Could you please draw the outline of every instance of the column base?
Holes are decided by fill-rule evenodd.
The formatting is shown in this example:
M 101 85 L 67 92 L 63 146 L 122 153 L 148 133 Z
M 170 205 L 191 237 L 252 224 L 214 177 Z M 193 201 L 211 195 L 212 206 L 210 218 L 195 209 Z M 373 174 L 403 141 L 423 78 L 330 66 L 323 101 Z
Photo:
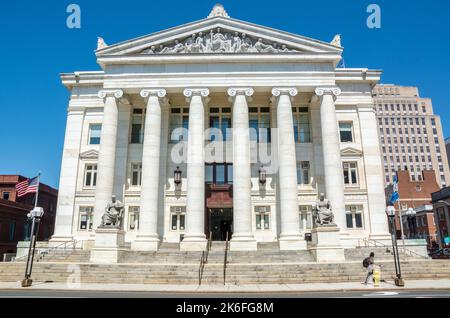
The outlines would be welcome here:
M 158 251 L 160 245 L 160 241 L 157 235 L 155 234 L 156 235 L 140 236 L 138 235 L 135 239 L 131 244 L 131 250 L 138 251 Z
M 307 248 L 307 244 L 303 237 L 299 234 L 288 235 L 284 235 L 282 234 L 279 239 L 279 249 L 282 250 L 306 250 Z
M 191 235 L 185 236 L 183 240 L 180 243 L 180 250 L 183 251 L 205 251 L 207 248 L 207 241 L 205 236 L 204 234 L 202 235 Z
M 230 250 L 233 251 L 257 251 L 257 243 L 252 234 L 246 235 L 235 235 L 235 233 L 230 241 Z
M 123 248 L 125 240 L 125 232 L 122 230 L 111 228 L 98 228 L 96 231 L 95 242 L 94 246 L 91 251 L 90 258 L 90 262 L 95 263 L 101 263 L 105 264 L 114 263 L 118 263 L 122 253 L 127 249 Z
M 312 241 L 310 244 L 310 250 L 314 256 L 317 262 L 344 262 L 345 258 L 344 249 L 340 241 L 340 229 L 336 226 L 325 226 L 312 229 L 311 233 L 312 235 Z

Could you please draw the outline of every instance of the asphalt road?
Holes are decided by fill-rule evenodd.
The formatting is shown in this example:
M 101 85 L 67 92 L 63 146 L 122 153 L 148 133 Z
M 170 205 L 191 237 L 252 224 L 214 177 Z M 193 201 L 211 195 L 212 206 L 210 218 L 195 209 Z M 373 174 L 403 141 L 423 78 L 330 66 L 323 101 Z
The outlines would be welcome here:
M 412 290 L 395 292 L 391 291 L 381 292 L 383 291 L 357 291 L 321 292 L 295 293 L 297 292 L 281 293 L 209 293 L 205 294 L 199 293 L 195 294 L 189 293 L 173 293 L 151 292 L 129 292 L 121 291 L 117 292 L 107 291 L 73 291 L 25 290 L 0 290 L 0 298 L 181 298 L 185 299 L 206 298 L 450 298 L 450 290 L 420 290 L 416 291 Z

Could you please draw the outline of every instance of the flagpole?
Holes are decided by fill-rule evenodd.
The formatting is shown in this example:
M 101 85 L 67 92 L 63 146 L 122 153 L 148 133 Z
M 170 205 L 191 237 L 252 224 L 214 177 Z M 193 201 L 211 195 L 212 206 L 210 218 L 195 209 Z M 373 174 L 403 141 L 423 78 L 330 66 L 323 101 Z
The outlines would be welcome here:
M 398 201 L 397 199 L 399 215 L 399 220 L 401 233 L 401 237 L 402 241 L 403 249 L 404 254 L 406 254 L 405 246 L 404 231 L 403 227 L 402 210 L 400 202 L 400 199 L 399 194 L 398 196 Z M 399 187 L 398 182 L 399 184 L 398 175 L 398 170 L 396 173 L 396 176 L 394 184 L 394 191 L 397 192 L 398 195 L 399 193 Z
M 405 245 L 404 233 L 402 217 L 402 212 L 400 204 L 400 199 L 398 202 L 399 214 L 399 218 L 401 233 L 403 249 L 404 254 L 406 254 Z
M 40 180 L 41 172 L 39 171 L 37 178 L 38 178 L 37 183 L 37 190 L 35 200 L 35 208 L 37 207 L 38 203 L 39 192 L 40 184 Z

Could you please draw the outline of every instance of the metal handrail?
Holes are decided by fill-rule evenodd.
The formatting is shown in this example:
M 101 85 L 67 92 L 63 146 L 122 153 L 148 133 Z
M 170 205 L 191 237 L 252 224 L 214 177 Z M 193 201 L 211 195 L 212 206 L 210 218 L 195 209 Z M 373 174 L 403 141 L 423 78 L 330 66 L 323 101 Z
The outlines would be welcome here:
M 372 239 L 363 238 L 363 240 L 365 247 L 370 247 L 370 243 L 373 242 L 374 246 L 375 247 L 379 247 L 379 246 L 376 245 L 379 244 L 381 248 L 382 247 L 392 248 L 391 247 L 391 246 L 384 243 L 383 242 Z M 409 256 L 415 255 L 425 259 L 427 259 L 430 257 L 422 255 L 407 248 L 403 246 L 398 246 L 398 248 L 403 250 L 403 254 L 404 253 L 406 257 L 408 252 L 410 254 Z
M 212 242 L 212 232 L 210 232 L 210 235 L 208 239 L 206 251 L 202 251 L 202 254 L 200 262 L 199 271 L 199 285 L 201 285 L 204 271 L 205 264 L 207 264 L 209 256 L 209 251 L 211 250 Z
M 77 240 L 73 239 L 73 240 L 65 242 L 62 243 L 56 246 L 50 247 L 41 250 L 39 249 L 38 248 L 37 252 L 39 259 L 41 259 L 47 254 L 52 251 L 54 251 L 60 249 L 64 250 L 68 249 L 66 248 L 69 243 L 73 244 L 73 246 L 72 250 L 75 250 L 76 248 Z M 27 258 L 28 254 L 26 254 L 14 259 L 14 263 L 15 262 L 19 260 Z
M 229 232 L 227 231 L 226 235 L 226 239 L 224 251 L 224 258 L 223 275 L 223 284 L 226 285 L 226 272 L 228 260 L 227 262 L 229 246 Z

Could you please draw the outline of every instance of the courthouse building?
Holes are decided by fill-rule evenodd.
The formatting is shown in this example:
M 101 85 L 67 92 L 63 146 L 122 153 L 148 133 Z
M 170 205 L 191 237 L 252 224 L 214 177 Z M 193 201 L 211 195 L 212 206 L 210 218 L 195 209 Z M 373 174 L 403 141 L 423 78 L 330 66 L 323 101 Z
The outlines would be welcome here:
M 313 226 L 312 211 L 321 192 L 330 201 L 340 233 L 341 246 L 355 247 L 361 239 L 386 239 L 388 231 L 385 207 L 383 171 L 372 91 L 380 78 L 382 71 L 363 68 L 337 68 L 344 52 L 338 35 L 329 43 L 231 18 L 222 6 L 216 5 L 208 18 L 109 46 L 100 37 L 96 54 L 101 70 L 61 74 L 62 81 L 70 92 L 55 233 L 53 241 L 83 240 L 88 245 L 95 240 L 95 232 L 113 195 L 125 205 L 124 222 L 126 248 L 133 250 L 156 250 L 161 242 L 179 243 L 182 250 L 204 249 L 207 239 L 224 240 L 229 231 L 233 250 L 255 250 L 258 242 L 278 242 L 281 250 L 307 250 L 306 234 Z

